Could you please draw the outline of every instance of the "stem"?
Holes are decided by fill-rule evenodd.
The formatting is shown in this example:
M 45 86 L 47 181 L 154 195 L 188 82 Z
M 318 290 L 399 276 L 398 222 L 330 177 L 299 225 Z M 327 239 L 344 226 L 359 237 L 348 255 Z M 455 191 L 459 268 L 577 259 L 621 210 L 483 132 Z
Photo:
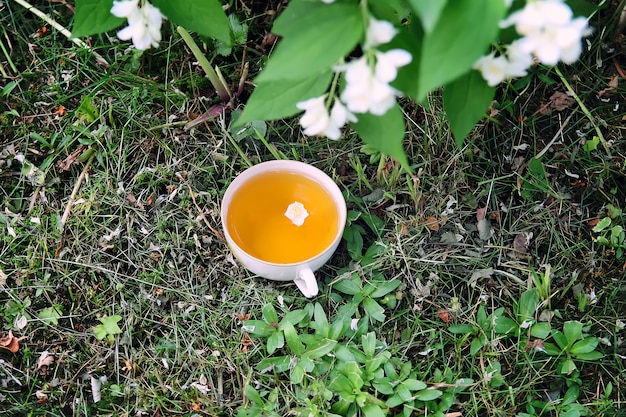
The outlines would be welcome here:
M 177 30 L 198 61 L 200 65 L 206 73 L 206 75 L 222 100 L 222 101 L 227 102 L 231 100 L 231 95 L 225 83 L 218 75 L 189 33 L 182 27 L 178 25 Z
M 591 113 L 573 89 L 558 67 L 559 66 L 554 66 L 555 70 L 561 81 L 572 95 L 585 115 L 589 120 L 594 127 L 596 134 L 603 146 L 608 156 L 612 156 L 611 155 L 610 147 L 603 135 L 603 134 Z
M 89 158 L 76 182 L 63 215 L 61 221 L 62 226 L 64 227 L 67 221 L 72 207 L 76 198 L 76 196 L 84 179 L 86 174 L 90 167 L 96 155 L 95 151 Z
M 83 41 L 80 39 L 73 37 L 72 36 L 71 32 L 61 25 L 48 15 L 44 13 L 24 0 L 14 0 L 15 2 L 39 17 L 51 26 L 63 34 L 67 38 L 77 45 L 90 51 L 99 63 L 108 68 L 110 65 L 101 55 L 96 52 Z

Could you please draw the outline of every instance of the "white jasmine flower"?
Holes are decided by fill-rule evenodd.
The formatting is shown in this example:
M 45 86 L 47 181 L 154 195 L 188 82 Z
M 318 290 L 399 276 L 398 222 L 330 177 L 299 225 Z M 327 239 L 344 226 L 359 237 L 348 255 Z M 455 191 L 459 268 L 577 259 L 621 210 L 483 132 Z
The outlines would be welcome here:
M 296 201 L 288 206 L 287 210 L 284 214 L 294 225 L 299 226 L 303 226 L 305 219 L 310 215 L 302 203 Z
M 391 41 L 398 31 L 391 22 L 380 20 L 370 17 L 366 34 L 365 49 L 373 48 L 379 45 L 385 44 Z
M 480 71 L 489 86 L 495 86 L 506 79 L 507 79 L 507 68 L 509 64 L 508 60 L 503 55 L 496 57 L 494 52 L 490 54 L 482 57 L 474 64 L 473 68 Z
M 356 116 L 352 113 L 348 111 L 346 107 L 338 100 L 335 100 L 332 108 L 330 114 L 330 123 L 324 131 L 325 136 L 333 140 L 337 140 L 341 137 L 341 133 L 340 128 L 344 126 L 347 121 L 356 122 L 357 120 Z
M 125 0 L 123 1 L 115 1 L 111 9 L 111 13 L 118 17 L 125 17 L 128 21 L 128 26 L 122 30 L 118 31 L 117 36 L 122 40 L 132 40 L 135 47 L 140 50 L 144 50 L 150 47 L 157 47 L 161 39 L 161 35 L 160 31 L 162 23 L 163 16 L 159 10 L 150 3 L 146 2 L 139 8 L 139 0 Z
M 507 47 L 507 57 L 508 63 L 505 70 L 507 79 L 515 77 L 524 77 L 527 73 L 527 69 L 533 64 L 533 58 L 531 53 L 525 50 L 521 42 L 518 40 L 515 41 Z
M 334 3 L 335 0 L 321 0 L 323 3 L 328 4 Z
M 616 320 L 616 326 L 617 330 L 621 330 L 625 328 L 626 328 L 626 323 L 624 321 L 620 320 Z
M 349 111 L 356 113 L 364 113 L 369 112 L 375 115 L 384 115 L 395 103 L 395 97 L 400 96 L 400 92 L 389 85 L 389 82 L 394 80 L 397 74 L 397 68 L 407 64 L 411 61 L 411 54 L 398 48 L 384 53 L 376 51 L 377 62 L 373 71 L 365 55 L 360 58 L 338 68 L 339 71 L 345 71 L 346 86 L 341 94 L 341 98 Z
M 328 127 L 330 120 L 325 104 L 326 96 L 324 95 L 319 97 L 313 98 L 296 104 L 297 108 L 305 110 L 304 114 L 300 119 L 300 123 L 304 130 L 304 134 L 308 136 L 314 136 L 320 134 Z
M 411 53 L 401 49 L 394 49 L 386 52 L 376 52 L 376 58 L 375 75 L 380 81 L 389 82 L 395 80 L 397 73 L 397 69 L 410 63 L 412 59 Z
M 304 114 L 300 119 L 300 124 L 304 129 L 303 133 L 308 136 L 322 135 L 334 140 L 340 139 L 341 135 L 340 128 L 344 126 L 347 120 L 354 122 L 357 121 L 356 117 L 344 107 L 340 101 L 336 99 L 329 116 L 326 106 L 326 94 L 319 97 L 300 102 L 296 106 L 300 109 L 305 110 Z
M 518 33 L 523 36 L 520 40 L 520 47 L 528 53 L 533 53 L 541 63 L 548 65 L 555 65 L 560 61 L 567 63 L 572 63 L 577 60 L 582 50 L 581 39 L 590 32 L 585 18 L 572 19 L 573 14 L 568 5 L 561 0 L 540 0 L 526 3 L 524 8 L 511 14 L 508 18 L 500 23 L 501 28 L 514 25 Z

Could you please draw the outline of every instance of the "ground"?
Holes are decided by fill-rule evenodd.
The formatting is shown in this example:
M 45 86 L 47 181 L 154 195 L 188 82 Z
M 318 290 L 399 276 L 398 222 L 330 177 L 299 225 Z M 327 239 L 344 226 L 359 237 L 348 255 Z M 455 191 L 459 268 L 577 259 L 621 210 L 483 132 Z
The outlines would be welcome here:
M 159 49 L 135 53 L 111 34 L 89 39 L 108 66 L 16 3 L 6 0 L 0 10 L 3 77 L 0 82 L 0 316 L 0 408 L 14 415 L 292 415 L 310 403 L 320 407 L 333 403 L 316 384 L 334 388 L 326 355 L 313 355 L 314 338 L 324 326 L 315 302 L 333 324 L 359 319 L 359 332 L 344 326 L 336 343 L 354 351 L 353 341 L 363 338 L 363 352 L 370 330 L 376 335 L 376 356 L 388 352 L 393 364 L 412 363 L 411 377 L 452 396 L 446 409 L 442 399 L 412 403 L 418 415 L 432 407 L 450 415 L 626 415 L 625 398 L 626 244 L 615 237 L 624 224 L 626 165 L 625 117 L 626 37 L 619 19 L 624 2 L 608 1 L 590 21 L 596 30 L 580 63 L 555 69 L 537 68 L 533 73 L 500 89 L 487 117 L 474 128 L 461 150 L 455 144 L 442 111 L 439 92 L 432 93 L 426 106 L 403 98 L 402 105 L 408 123 L 405 145 L 412 171 L 367 147 L 351 131 L 340 141 L 303 137 L 296 118 L 258 124 L 263 140 L 230 130 L 231 117 L 244 106 L 251 83 L 275 40 L 268 31 L 283 2 L 248 2 L 233 9 L 249 27 L 245 58 L 240 46 L 228 57 L 217 55 L 210 41 L 204 48 L 235 90 L 241 78 L 242 59 L 247 59 L 251 69 L 242 95 L 225 116 L 187 127 L 219 100 L 178 34 L 169 28 Z M 315 300 L 304 299 L 292 283 L 278 283 L 255 277 L 236 263 L 223 240 L 219 216 L 220 199 L 231 180 L 251 164 L 278 158 L 301 160 L 326 171 L 343 190 L 350 211 L 344 239 L 331 261 L 317 273 L 321 290 Z M 293 373 L 258 366 L 298 350 L 291 330 L 293 326 L 316 365 L 305 384 L 295 383 Z M 586 360 L 568 348 L 551 355 L 548 346 L 569 330 L 568 322 L 582 323 L 581 338 L 603 357 Z M 32 3 L 65 26 L 72 22 L 71 4 L 39 1 Z M 246 325 L 251 320 L 264 320 L 284 334 L 287 346 L 270 347 L 271 339 Z M 550 324 L 549 334 L 525 326 L 523 310 L 528 307 L 533 322 Z M 487 323 L 500 314 L 517 322 L 515 331 Z M 300 309 L 308 315 L 289 326 L 283 318 Z M 448 388 L 462 380 L 470 388 L 458 393 Z M 563 370 L 565 359 L 573 359 L 575 370 Z M 367 294 L 368 282 L 380 290 Z M 368 392 L 381 394 L 372 382 Z

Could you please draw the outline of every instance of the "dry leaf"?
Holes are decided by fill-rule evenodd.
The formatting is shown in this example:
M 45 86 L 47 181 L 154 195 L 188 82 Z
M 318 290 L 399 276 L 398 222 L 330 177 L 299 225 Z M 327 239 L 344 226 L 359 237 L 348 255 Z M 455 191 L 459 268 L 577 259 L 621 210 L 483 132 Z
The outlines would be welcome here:
M 449 324 L 454 318 L 454 314 L 453 314 L 447 310 L 443 309 L 440 309 L 437 314 L 437 315 L 444 323 Z
M 45 366 L 49 366 L 54 360 L 54 356 L 49 354 L 50 353 L 46 350 L 41 353 L 37 363 L 37 369 L 40 369 Z
M 513 242 L 513 249 L 519 254 L 526 254 L 531 240 L 533 236 L 533 232 L 523 232 L 516 235 Z
M 430 230 L 435 232 L 439 231 L 440 224 L 437 218 L 433 216 L 428 216 L 425 223 L 426 227 Z
M 8 350 L 13 353 L 17 353 L 19 349 L 19 341 L 23 338 L 18 338 L 13 335 L 11 330 L 10 329 L 7 335 L 0 338 L 0 348 L 3 348 Z
M 598 91 L 597 96 L 599 98 L 603 97 L 605 95 L 611 94 L 615 92 L 616 92 L 618 85 L 618 75 L 616 74 L 612 76 L 612 77 L 608 84 L 608 87 Z
M 58 164 L 60 172 L 68 171 L 70 168 L 71 164 L 75 161 L 77 157 L 81 155 L 86 148 L 86 146 L 81 144 L 78 148 L 69 155 L 62 161 Z
M 478 208 L 476 212 L 476 220 L 479 221 L 485 219 L 486 215 L 487 208 L 486 206 L 483 208 Z
M 560 111 L 564 110 L 575 103 L 575 99 L 564 93 L 557 91 L 552 94 L 552 95 L 547 103 L 543 104 L 534 114 L 540 114 L 545 115 L 550 113 L 554 110 Z

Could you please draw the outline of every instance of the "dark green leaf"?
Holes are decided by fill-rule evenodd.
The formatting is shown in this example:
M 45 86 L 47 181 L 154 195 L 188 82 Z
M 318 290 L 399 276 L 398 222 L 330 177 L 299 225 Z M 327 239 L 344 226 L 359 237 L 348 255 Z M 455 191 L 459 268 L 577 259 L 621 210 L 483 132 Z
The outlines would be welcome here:
M 365 298 L 363 301 L 363 306 L 366 315 L 367 315 L 372 319 L 376 321 L 382 322 L 385 320 L 384 309 L 380 304 L 374 300 L 370 298 Z
M 308 347 L 305 353 L 310 359 L 320 358 L 326 355 L 332 351 L 338 342 L 334 340 L 324 339 Z
M 198 34 L 206 37 L 218 39 L 223 42 L 230 44 L 231 40 L 229 23 L 220 1 L 216 0 L 187 0 L 183 3 L 169 0 L 153 0 L 153 4 L 170 20 L 174 23 Z
M 574 354 L 575 358 L 580 360 L 591 361 L 599 359 L 603 357 L 604 356 L 601 352 L 595 351 L 590 351 L 592 352 L 584 353 Z
M 346 279 L 342 279 L 333 284 L 333 289 L 342 293 L 350 295 L 354 295 L 360 293 L 362 289 L 352 280 Z
M 305 347 L 301 341 L 300 342 L 299 336 L 294 326 L 291 323 L 287 322 L 281 325 L 287 345 L 291 351 L 294 355 L 299 356 L 303 354 L 305 350 Z
M 397 104 L 382 116 L 371 115 L 370 113 L 358 114 L 358 122 L 353 124 L 353 127 L 366 144 L 370 145 L 401 163 L 403 167 L 408 168 L 408 160 L 403 149 L 403 143 L 405 132 L 405 122 L 402 112 Z
M 535 289 L 531 289 L 522 293 L 518 306 L 518 323 L 521 324 L 526 321 L 530 321 L 534 320 L 536 310 L 539 299 L 537 293 Z
M 291 363 L 291 356 L 280 356 L 278 357 L 272 357 L 266 358 L 260 361 L 256 367 L 259 372 L 266 372 L 270 370 L 277 373 L 281 373 L 286 371 L 290 369 Z
M 308 314 L 305 310 L 300 309 L 298 310 L 291 311 L 286 314 L 285 315 L 281 321 L 281 325 L 287 322 L 288 322 L 295 326 L 297 324 L 301 322 Z
M 448 327 L 449 331 L 454 334 L 474 334 L 477 330 L 474 326 L 467 324 L 453 324 Z
M 576 341 L 582 338 L 582 323 L 578 321 L 566 321 L 563 326 L 563 333 L 568 342 L 569 345 L 571 345 Z
M 75 9 L 74 22 L 72 32 L 72 37 L 81 37 L 109 31 L 121 25 L 126 20 L 114 16 L 109 12 L 113 5 L 113 0 L 76 0 L 75 5 Z
M 401 281 L 394 279 L 393 280 L 381 282 L 370 282 L 376 288 L 370 295 L 370 297 L 375 298 L 379 298 L 395 290 L 401 285 Z
M 468 72 L 445 86 L 443 94 L 444 108 L 458 148 L 462 148 L 464 139 L 478 121 L 484 117 L 488 108 L 492 101 L 495 94 L 496 88 L 488 85 L 479 72 L 472 69 Z
M 554 331 L 552 335 L 552 337 L 562 351 L 563 351 L 568 348 L 568 343 L 567 339 L 562 332 L 558 331 Z
M 481 335 L 481 336 L 474 338 L 471 343 L 470 348 L 470 354 L 471 356 L 475 356 L 482 348 L 484 346 L 488 343 L 488 341 L 485 337 Z
M 289 79 L 301 79 L 319 74 L 327 71 L 353 50 L 363 34 L 363 21 L 359 7 L 355 4 L 334 3 L 327 5 L 323 4 L 291 23 L 298 26 L 298 30 L 284 32 L 282 25 L 278 25 L 278 30 L 286 34 L 280 42 L 270 57 L 265 68 L 257 78 L 256 83 Z
M 418 98 L 420 102 L 429 91 L 447 84 L 467 71 L 487 50 L 489 45 L 496 37 L 499 31 L 499 22 L 504 16 L 506 10 L 503 1 L 493 1 L 486 5 L 482 2 L 471 0 L 459 0 L 447 3 L 441 14 L 446 19 L 439 19 L 433 29 L 425 35 L 420 65 Z M 471 30 L 467 29 L 469 22 L 481 22 L 473 26 Z
M 272 304 L 267 304 L 263 307 L 262 312 L 263 318 L 264 318 L 266 322 L 270 324 L 274 323 L 278 323 L 278 316 L 276 311 Z
M 513 320 L 507 317 L 501 316 L 496 319 L 496 325 L 495 329 L 496 333 L 501 334 L 511 334 L 517 332 L 518 328 L 518 324 Z
M 430 401 L 438 398 L 443 394 L 442 391 L 434 389 L 426 389 L 428 390 L 423 390 L 417 393 L 415 396 L 416 399 L 422 401 Z
M 550 333 L 551 329 L 550 323 L 544 322 L 538 322 L 531 326 L 530 334 L 531 336 L 539 339 L 543 339 L 547 338 Z
M 275 331 L 267 340 L 267 350 L 268 354 L 272 354 L 278 349 L 282 348 L 284 345 L 284 336 L 282 332 L 278 331 Z
M 323 308 L 319 303 L 315 303 L 314 312 L 314 320 L 315 324 L 316 332 L 317 333 L 324 337 L 328 337 L 329 332 L 330 330 L 330 326 L 325 312 Z
M 244 123 L 256 120 L 270 120 L 283 118 L 291 116 L 301 111 L 296 106 L 297 103 L 315 97 L 322 95 L 327 89 L 332 77 L 332 72 L 328 71 L 318 75 L 296 80 L 284 80 L 267 82 L 258 84 L 250 96 L 242 114 L 233 124 L 235 128 L 242 126 Z

